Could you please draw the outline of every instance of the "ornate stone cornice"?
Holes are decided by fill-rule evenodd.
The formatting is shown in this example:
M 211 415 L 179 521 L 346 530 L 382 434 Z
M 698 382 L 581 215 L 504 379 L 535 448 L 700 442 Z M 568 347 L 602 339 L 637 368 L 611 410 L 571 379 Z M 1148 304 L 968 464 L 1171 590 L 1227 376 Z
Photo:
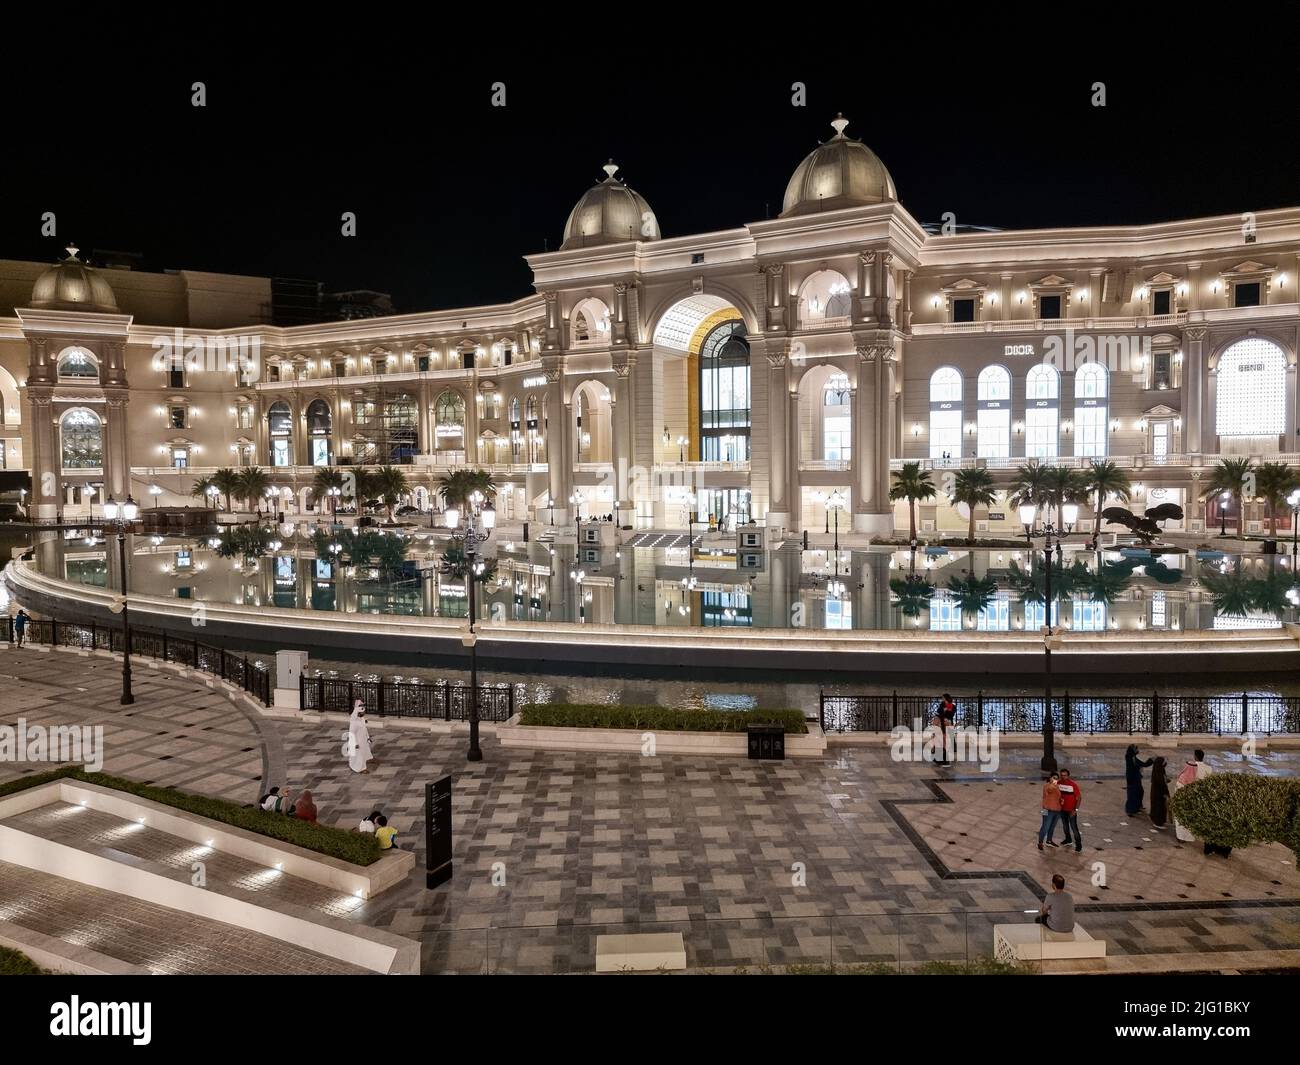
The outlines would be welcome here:
M 1187 326 L 1184 331 L 1185 338 L 1190 341 L 1197 342 L 1201 342 L 1205 340 L 1208 335 L 1208 327 L 1201 325 Z

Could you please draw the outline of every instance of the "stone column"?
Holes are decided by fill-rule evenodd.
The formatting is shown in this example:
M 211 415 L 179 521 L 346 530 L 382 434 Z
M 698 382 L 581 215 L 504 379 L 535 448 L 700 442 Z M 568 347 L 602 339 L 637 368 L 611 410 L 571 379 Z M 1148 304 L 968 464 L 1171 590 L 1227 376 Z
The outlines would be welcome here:
M 114 391 L 106 394 L 106 423 L 104 427 L 104 483 L 107 494 L 121 501 L 130 491 L 130 463 L 127 446 L 126 422 L 128 397 L 125 392 Z
M 785 441 L 785 449 L 788 474 L 788 500 L 790 516 L 789 525 L 792 531 L 799 531 L 802 527 L 802 502 L 800 464 L 801 442 L 801 426 L 799 418 L 799 399 L 798 392 L 789 389 L 789 373 L 787 373 L 787 384 L 783 391 L 783 396 L 787 405 L 787 437 Z
M 1184 427 L 1184 448 L 1190 454 L 1200 454 L 1204 452 L 1202 429 L 1204 422 L 1202 409 L 1205 395 L 1205 373 L 1204 344 L 1209 329 L 1204 326 L 1189 326 L 1183 331 L 1187 349 L 1184 353 L 1182 400 Z
M 614 283 L 614 297 L 613 320 L 611 324 L 611 340 L 614 345 L 625 345 L 629 343 L 628 298 L 627 299 L 628 282 L 624 281 Z
M 869 520 L 872 528 L 865 530 L 876 534 L 888 534 L 893 528 L 892 506 L 889 500 L 890 476 L 889 460 L 893 452 L 893 444 L 895 365 L 895 352 L 892 347 L 878 346 L 873 349 L 875 366 L 875 423 L 873 427 L 873 436 L 875 453 L 873 466 L 874 486 Z
M 33 480 L 32 494 L 33 514 L 40 519 L 52 519 L 58 515 L 61 497 L 60 458 L 58 454 L 58 437 L 55 430 L 51 388 L 38 386 L 33 388 L 29 379 L 28 398 L 31 405 L 32 429 L 32 446 L 31 465 Z
M 635 507 L 629 487 L 630 473 L 633 462 L 631 392 L 629 380 L 636 359 L 629 353 L 615 353 L 612 357 L 612 364 L 616 376 L 614 389 L 612 419 L 613 455 L 615 479 L 616 513 L 619 524 L 631 524 L 635 513 Z
M 892 253 L 885 251 L 876 256 L 876 273 L 875 282 L 873 287 L 875 315 L 877 324 L 884 327 L 892 325 L 893 316 L 891 311 L 888 280 L 893 258 Z
M 876 251 L 862 251 L 857 256 L 857 293 L 853 303 L 853 318 L 855 322 L 868 322 L 874 319 L 874 307 L 873 303 Z
M 54 379 L 54 368 L 49 361 L 49 339 L 44 337 L 36 337 L 29 340 L 29 353 L 28 384 L 52 383 Z
M 910 270 L 903 270 L 901 274 L 902 286 L 900 307 L 898 317 L 900 328 L 905 331 L 910 329 L 912 313 L 911 308 L 911 280 L 914 273 Z
M 791 513 L 789 490 L 788 451 L 786 444 L 789 434 L 787 419 L 788 387 L 786 381 L 787 351 L 783 345 L 777 349 L 768 351 L 766 356 L 769 368 L 768 377 L 768 397 L 769 496 L 767 522 L 769 528 L 789 526 Z
M 476 367 L 471 373 L 466 384 L 467 393 L 466 402 L 465 457 L 466 464 L 471 467 L 476 467 L 479 463 L 479 449 L 478 445 L 480 428 L 478 381 L 478 372 Z
M 785 280 L 785 263 L 768 263 L 763 265 L 762 269 L 766 275 L 766 296 L 767 308 L 764 316 L 765 328 L 769 331 L 783 331 L 790 328 L 791 324 L 788 320 L 787 292 Z
M 875 500 L 876 439 L 874 430 L 876 415 L 876 371 L 873 347 L 858 344 L 857 386 L 853 393 L 853 527 L 856 532 L 868 531 Z
M 999 320 L 1009 320 L 1012 316 L 1010 302 L 1012 298 L 1011 285 L 1013 277 L 1011 273 L 1004 272 L 1000 274 L 999 306 L 999 313 L 993 317 Z
M 1105 269 L 1095 268 L 1089 271 L 1089 315 L 1094 318 L 1102 315 L 1102 299 Z
M 566 449 L 568 408 L 564 401 L 563 390 L 563 356 L 543 356 L 543 370 L 547 381 L 546 404 L 545 442 L 548 468 L 548 490 L 557 524 L 566 524 L 572 483 L 572 470 L 567 461 Z M 547 518 L 549 522 L 550 511 L 548 507 Z

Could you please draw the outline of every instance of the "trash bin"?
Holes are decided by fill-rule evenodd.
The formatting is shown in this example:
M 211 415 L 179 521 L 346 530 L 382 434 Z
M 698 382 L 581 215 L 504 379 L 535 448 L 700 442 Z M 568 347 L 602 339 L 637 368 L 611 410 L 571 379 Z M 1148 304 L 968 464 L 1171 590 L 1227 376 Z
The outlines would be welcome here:
M 748 725 L 747 729 L 748 749 L 748 757 L 753 760 L 784 760 L 784 727 L 777 725 Z

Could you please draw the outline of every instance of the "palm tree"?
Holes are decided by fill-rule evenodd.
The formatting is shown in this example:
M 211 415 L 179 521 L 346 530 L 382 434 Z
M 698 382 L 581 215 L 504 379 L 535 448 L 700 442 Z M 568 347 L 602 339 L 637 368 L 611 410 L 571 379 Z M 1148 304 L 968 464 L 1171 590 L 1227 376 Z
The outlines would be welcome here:
M 329 497 L 331 514 L 336 512 L 338 497 L 345 483 L 344 473 L 337 467 L 329 466 L 318 467 L 315 473 L 313 483 L 313 490 L 318 502 L 322 499 Z
M 206 500 L 210 497 L 211 491 L 215 486 L 213 476 L 198 478 L 194 482 L 191 491 L 191 496 Z
M 410 493 L 411 485 L 405 473 L 398 467 L 386 465 L 374 471 L 375 486 L 387 509 L 389 522 L 393 521 L 395 507 L 401 497 Z
M 920 576 L 911 575 L 905 578 L 892 578 L 889 582 L 890 589 L 895 597 L 894 602 L 900 609 L 904 617 L 913 618 L 918 617 L 922 611 L 928 609 L 935 590 L 934 586 Z
M 1034 460 L 1018 466 L 1016 477 L 1011 487 L 1009 498 L 1010 505 L 1014 507 L 1031 504 L 1035 506 L 1042 506 L 1047 501 L 1047 482 L 1048 468 Z
M 992 475 L 985 468 L 960 469 L 955 476 L 955 485 L 952 497 L 952 502 L 967 504 L 969 512 L 967 544 L 975 544 L 975 507 L 980 506 L 991 507 L 996 501 Z
M 490 472 L 484 470 L 459 469 L 440 478 L 435 486 L 435 490 L 441 499 L 444 506 L 468 507 L 476 491 L 490 501 L 494 496 L 497 487 Z
M 268 476 L 260 467 L 251 466 L 240 469 L 237 475 L 237 483 L 234 489 L 236 495 L 244 499 L 251 509 L 255 509 L 260 512 L 261 501 L 270 482 Z
M 1096 503 L 1094 511 L 1094 526 L 1092 540 L 1094 546 L 1099 540 L 1104 501 L 1107 496 L 1114 496 L 1126 504 L 1131 498 L 1131 484 L 1128 475 L 1114 463 L 1110 461 L 1093 459 L 1088 469 L 1081 474 L 1086 492 L 1096 494 Z
M 1088 488 L 1084 474 L 1062 466 L 1051 466 L 1045 469 L 1044 480 L 1044 502 L 1056 511 L 1058 529 L 1062 527 L 1062 508 L 1067 503 L 1087 502 Z
M 1238 535 L 1244 535 L 1245 526 L 1243 509 L 1246 478 L 1254 476 L 1251 458 L 1222 459 L 1213 470 L 1206 487 L 1201 496 L 1201 500 L 1207 500 L 1214 495 L 1226 494 L 1236 503 L 1238 512 Z
M 916 541 L 916 501 L 934 499 L 936 492 L 935 487 L 930 478 L 930 472 L 922 470 L 921 462 L 906 462 L 901 469 L 892 473 L 893 483 L 889 493 L 889 500 L 894 501 L 905 499 L 909 505 L 910 532 L 909 541 Z
M 355 468 L 353 484 L 354 498 L 358 514 L 373 500 L 382 494 L 379 484 L 379 477 L 378 470 L 373 468 L 360 467 Z
M 1276 536 L 1277 511 L 1285 506 L 1287 496 L 1300 482 L 1295 469 L 1283 462 L 1265 462 L 1256 469 L 1256 491 L 1266 504 L 1269 522 L 1269 536 Z
M 233 493 L 237 490 L 239 479 L 239 471 L 229 467 L 216 470 L 211 478 L 211 482 L 225 498 L 227 511 L 232 510 Z

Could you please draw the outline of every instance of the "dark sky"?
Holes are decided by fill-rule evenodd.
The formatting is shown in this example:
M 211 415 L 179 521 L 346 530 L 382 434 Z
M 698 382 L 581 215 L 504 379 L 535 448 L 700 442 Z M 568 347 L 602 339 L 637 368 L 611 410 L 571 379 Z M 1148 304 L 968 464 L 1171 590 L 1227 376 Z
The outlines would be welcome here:
M 1178 49 L 1161 49 L 1158 63 L 1119 53 L 1087 61 L 916 44 L 888 50 L 889 59 L 785 55 L 750 62 L 743 50 L 703 46 L 660 60 L 566 64 L 539 47 L 532 55 L 413 47 L 395 58 L 365 44 L 340 51 L 197 51 L 193 30 L 185 44 L 62 74 L 48 56 L 9 54 L 0 69 L 0 86 L 11 103 L 6 137 L 18 151 L 4 162 L 0 203 L 0 257 L 53 261 L 65 244 L 140 252 L 148 269 L 178 268 L 319 279 L 334 287 L 390 291 L 400 312 L 510 300 L 532 291 L 523 254 L 557 247 L 568 211 L 612 155 L 628 183 L 648 198 L 667 236 L 731 227 L 778 213 L 786 180 L 840 110 L 889 167 L 904 205 L 923 222 L 952 210 L 959 222 L 1007 227 L 1136 223 L 1300 204 L 1300 80 L 1295 59 L 1218 70 Z M 207 108 L 190 107 L 190 83 L 207 82 Z M 57 212 L 58 238 L 40 236 L 40 215 Z M 358 236 L 340 236 L 340 213 L 358 215 Z M 490 107 L 491 83 L 506 83 L 507 107 Z M 807 107 L 791 107 L 791 83 L 807 84 Z M 1106 84 L 1107 106 L 1091 106 L 1092 82 Z M 349 37 L 343 25 L 333 31 L 336 46 Z

